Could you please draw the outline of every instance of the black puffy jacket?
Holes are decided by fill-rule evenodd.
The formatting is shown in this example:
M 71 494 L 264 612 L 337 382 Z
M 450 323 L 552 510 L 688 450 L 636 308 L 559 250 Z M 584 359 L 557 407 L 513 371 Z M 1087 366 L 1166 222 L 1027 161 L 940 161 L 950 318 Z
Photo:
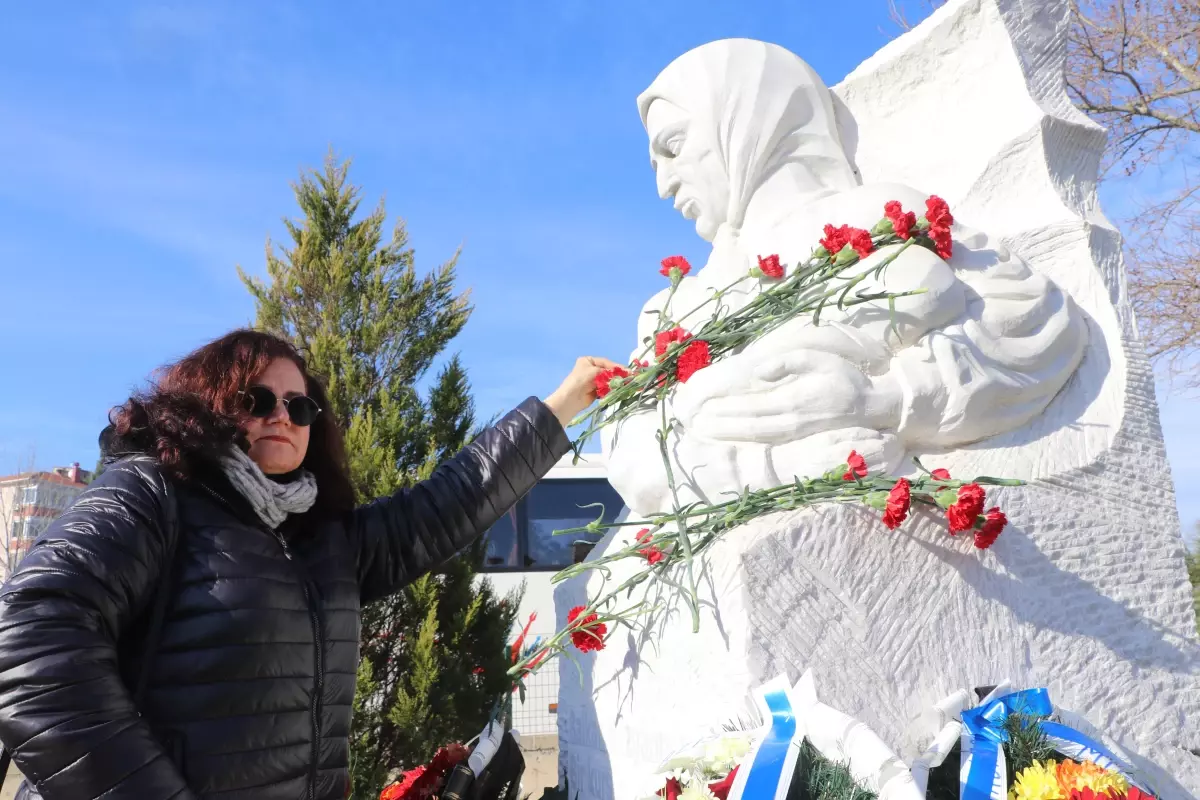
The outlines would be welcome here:
M 264 526 L 228 484 L 192 481 L 176 485 L 178 526 L 164 520 L 167 480 L 150 458 L 121 460 L 105 471 L 73 505 L 42 534 L 0 593 L 0 739 L 45 800 L 226 798 L 230 800 L 344 800 L 348 786 L 348 741 L 362 604 L 395 592 L 468 544 L 518 501 L 570 448 L 562 426 L 541 402 L 531 397 L 416 487 L 336 517 L 296 516 L 276 532 Z M 173 528 L 179 531 L 177 572 L 150 672 L 144 708 L 136 710 L 118 656 L 119 644 L 151 605 Z

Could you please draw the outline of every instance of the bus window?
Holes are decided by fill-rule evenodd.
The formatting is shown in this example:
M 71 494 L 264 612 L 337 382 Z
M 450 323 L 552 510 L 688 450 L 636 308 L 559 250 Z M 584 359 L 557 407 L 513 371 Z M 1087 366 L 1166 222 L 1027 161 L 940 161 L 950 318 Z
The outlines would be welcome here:
M 600 516 L 600 507 L 580 508 L 597 502 L 604 504 L 604 521 L 614 521 L 623 509 L 622 499 L 606 480 L 602 479 L 572 479 L 543 481 L 537 484 L 524 501 L 527 521 L 525 569 L 559 569 L 573 564 L 573 543 L 583 540 L 594 543 L 600 540 L 602 533 L 593 534 L 583 533 L 554 536 L 553 531 L 585 525 Z
M 485 534 L 487 546 L 484 558 L 484 570 L 493 569 L 519 568 L 517 525 L 517 509 L 515 505 L 511 510 L 499 519 Z

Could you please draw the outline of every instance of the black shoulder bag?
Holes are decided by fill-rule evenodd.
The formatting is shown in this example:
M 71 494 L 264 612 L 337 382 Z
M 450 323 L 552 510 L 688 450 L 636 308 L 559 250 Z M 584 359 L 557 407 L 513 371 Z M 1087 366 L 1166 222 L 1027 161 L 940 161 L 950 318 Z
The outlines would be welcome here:
M 137 656 L 127 661 L 130 666 L 121 670 L 127 686 L 131 688 L 135 707 L 141 716 L 153 660 L 158 648 L 167 607 L 170 601 L 179 559 L 177 555 L 180 550 L 179 543 L 183 532 L 178 519 L 178 504 L 173 483 L 167 479 L 164 502 L 166 518 L 166 549 L 163 567 L 144 628 L 144 635 Z M 11 763 L 11 755 L 5 747 L 0 753 L 0 789 L 3 788 Z M 118 650 L 124 655 L 123 649 L 118 642 Z M 136 634 L 138 625 L 131 633 Z

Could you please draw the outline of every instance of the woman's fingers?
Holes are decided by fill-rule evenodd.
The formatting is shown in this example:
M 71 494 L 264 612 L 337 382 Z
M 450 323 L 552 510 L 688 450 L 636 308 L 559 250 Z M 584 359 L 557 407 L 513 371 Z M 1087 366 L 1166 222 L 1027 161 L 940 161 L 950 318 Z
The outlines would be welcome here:
M 623 368 L 623 365 L 606 358 L 597 356 L 585 356 L 582 360 L 599 369 L 600 370 L 618 368 Z

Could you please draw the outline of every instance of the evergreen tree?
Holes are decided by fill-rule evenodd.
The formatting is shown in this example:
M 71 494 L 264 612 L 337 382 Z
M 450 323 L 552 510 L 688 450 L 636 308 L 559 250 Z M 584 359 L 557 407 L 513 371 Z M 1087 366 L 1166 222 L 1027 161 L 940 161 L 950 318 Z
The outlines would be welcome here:
M 348 181 L 349 162 L 339 163 L 330 153 L 322 169 L 304 173 L 292 187 L 304 219 L 285 222 L 292 242 L 278 250 L 268 241 L 266 283 L 238 271 L 257 303 L 257 326 L 290 339 L 306 357 L 313 372 L 327 379 L 332 413 L 345 430 L 350 473 L 361 502 L 413 485 L 470 440 L 475 423 L 467 376 L 456 355 L 438 372 L 424 398 L 416 388 L 464 325 L 471 311 L 465 294 L 454 291 L 455 257 L 424 276 L 418 274 L 402 221 L 395 224 L 390 241 L 383 241 L 384 203 L 357 220 L 361 190 Z M 497 598 L 489 583 L 475 581 L 475 567 L 483 556 L 478 545 L 396 595 L 363 609 L 362 643 L 351 744 L 351 766 L 355 798 L 376 798 L 391 771 L 428 761 L 440 745 L 473 737 L 485 725 L 493 700 L 507 689 L 505 648 L 518 598 Z

